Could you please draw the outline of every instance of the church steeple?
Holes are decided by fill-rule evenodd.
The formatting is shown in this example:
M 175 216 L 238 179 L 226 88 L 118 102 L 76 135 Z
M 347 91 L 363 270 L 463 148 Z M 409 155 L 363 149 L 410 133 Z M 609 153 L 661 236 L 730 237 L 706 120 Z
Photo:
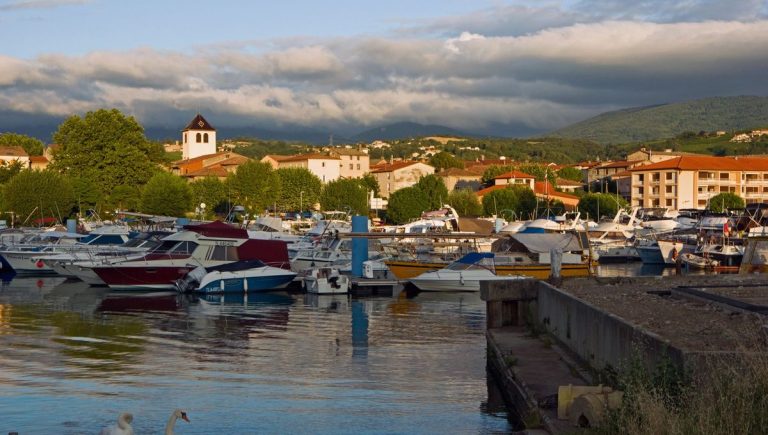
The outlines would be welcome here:
M 199 112 L 186 127 L 182 132 L 182 145 L 183 159 L 188 159 L 210 154 L 216 154 L 216 130 Z

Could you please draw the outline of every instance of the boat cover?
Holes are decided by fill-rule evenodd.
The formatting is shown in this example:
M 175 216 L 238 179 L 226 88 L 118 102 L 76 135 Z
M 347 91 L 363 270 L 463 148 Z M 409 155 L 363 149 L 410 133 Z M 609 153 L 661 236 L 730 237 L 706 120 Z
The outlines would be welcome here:
M 548 253 L 553 249 L 558 250 L 563 252 L 580 251 L 584 249 L 581 245 L 578 236 L 574 233 L 515 233 L 508 236 L 522 244 L 529 252 L 536 253 Z

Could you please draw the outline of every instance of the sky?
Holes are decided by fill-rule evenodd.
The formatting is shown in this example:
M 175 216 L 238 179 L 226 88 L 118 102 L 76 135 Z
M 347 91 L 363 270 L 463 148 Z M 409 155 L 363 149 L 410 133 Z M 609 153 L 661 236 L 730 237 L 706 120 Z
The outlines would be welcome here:
M 45 116 L 61 118 L 103 108 L 116 108 L 136 117 L 142 124 L 181 127 L 199 111 L 217 126 L 251 126 L 274 129 L 303 127 L 350 133 L 398 121 L 440 124 L 471 132 L 498 134 L 526 131 L 549 131 L 609 110 L 726 95 L 768 95 L 768 0 L 630 0 L 511 1 L 495 0 L 324 0 L 242 1 L 0 0 L 0 115 L 30 120 Z

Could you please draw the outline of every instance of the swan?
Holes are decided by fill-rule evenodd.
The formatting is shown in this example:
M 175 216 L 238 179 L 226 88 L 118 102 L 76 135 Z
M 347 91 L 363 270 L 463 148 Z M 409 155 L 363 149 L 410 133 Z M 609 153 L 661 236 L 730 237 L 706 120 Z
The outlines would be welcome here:
M 116 425 L 114 425 L 104 428 L 100 433 L 100 435 L 133 435 L 134 433 L 131 423 L 133 420 L 133 415 L 130 413 L 122 413 L 119 417 Z
M 187 416 L 186 412 L 180 409 L 175 409 L 169 418 L 165 428 L 165 435 L 174 435 L 174 428 L 176 421 L 180 418 L 187 422 L 191 422 Z

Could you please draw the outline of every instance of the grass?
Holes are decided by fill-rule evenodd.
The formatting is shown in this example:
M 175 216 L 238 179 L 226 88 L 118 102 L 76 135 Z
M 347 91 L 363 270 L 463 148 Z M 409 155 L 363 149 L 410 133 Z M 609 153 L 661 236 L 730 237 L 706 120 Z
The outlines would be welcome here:
M 645 370 L 638 364 L 633 364 L 618 377 L 619 387 L 625 394 L 621 408 L 610 413 L 608 420 L 600 427 L 589 430 L 596 434 L 666 434 L 670 435 L 707 434 L 735 434 L 766 433 L 768 429 L 768 358 L 766 345 L 762 344 L 748 352 L 721 354 L 704 359 L 697 364 L 695 375 L 683 372 L 668 362 L 662 363 L 652 372 Z

